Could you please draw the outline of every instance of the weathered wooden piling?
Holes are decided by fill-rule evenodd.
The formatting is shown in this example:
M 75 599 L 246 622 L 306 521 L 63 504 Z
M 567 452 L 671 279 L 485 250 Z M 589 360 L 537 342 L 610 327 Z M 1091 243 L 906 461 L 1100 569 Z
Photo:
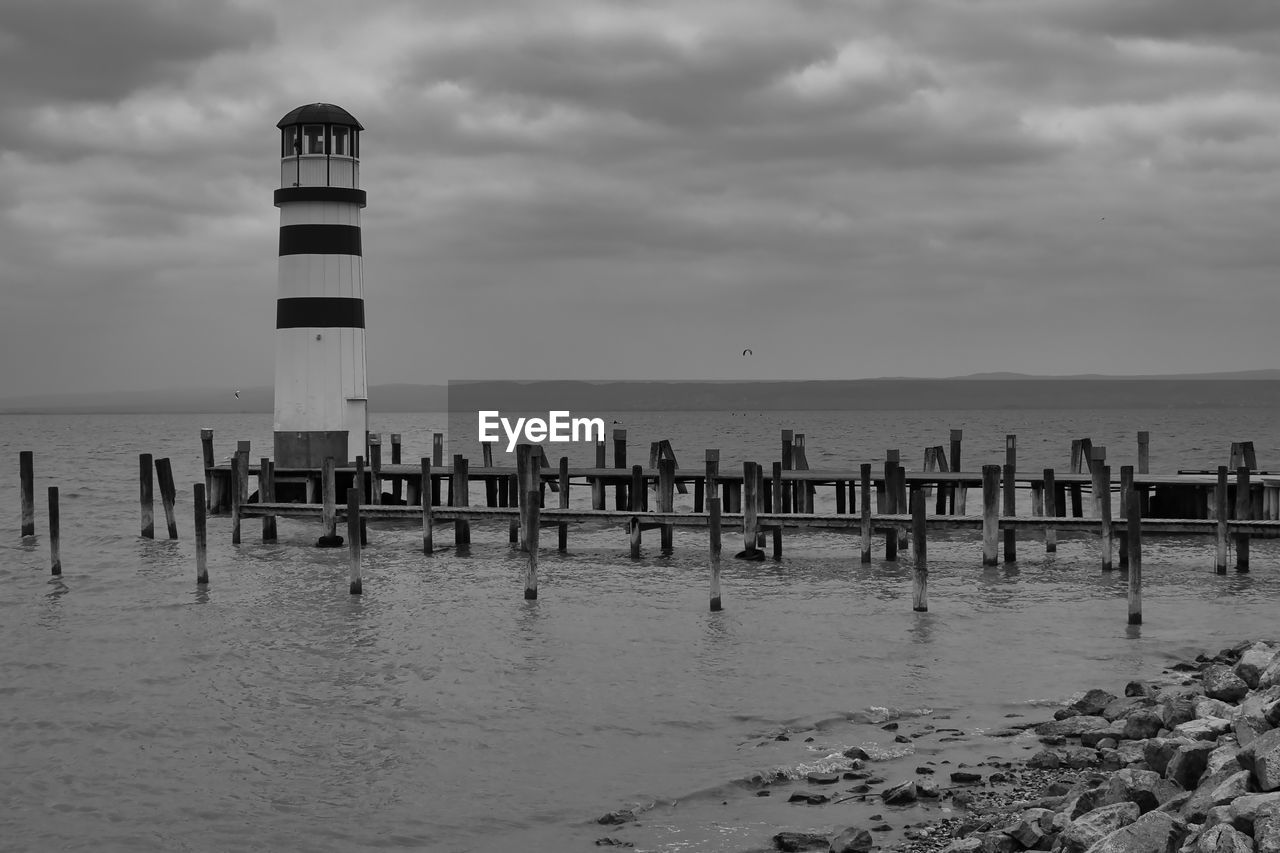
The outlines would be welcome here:
M 1149 453 L 1150 435 L 1149 431 L 1138 431 L 1137 436 L 1138 453 L 1137 470 L 1138 474 L 1145 474 L 1149 473 Z
M 983 521 L 982 526 L 983 550 L 983 566 L 997 566 L 1000 494 L 1000 477 L 1001 469 L 999 465 L 983 465 L 982 470 Z
M 937 498 L 935 508 L 935 514 L 941 516 L 948 514 L 948 508 L 951 498 L 951 486 L 946 484 L 939 484 L 937 491 Z M 940 445 L 933 448 L 935 466 L 940 473 L 952 470 L 949 466 L 944 447 Z
M 1089 458 L 1089 472 L 1091 473 L 1093 490 L 1094 515 L 1100 517 L 1101 513 L 1102 490 L 1099 486 L 1098 469 L 1105 464 L 1106 456 L 1106 446 L 1090 447 Z M 1102 484 L 1109 493 L 1110 486 L 1109 479 Z
M 1113 547 L 1112 510 L 1110 480 L 1110 467 L 1103 462 L 1103 457 L 1094 456 L 1093 485 L 1099 509 L 1098 515 L 1101 521 L 1099 535 L 1101 550 L 1102 571 L 1111 571 L 1113 567 Z
M 161 495 L 162 508 L 165 515 L 167 532 L 170 539 L 178 539 L 178 534 L 175 515 L 176 490 L 170 460 L 167 458 L 155 459 L 155 472 Z
M 871 512 L 872 508 L 870 495 L 871 489 L 872 467 L 871 463 L 861 463 L 860 468 L 860 507 L 861 547 L 860 562 L 866 564 L 872 562 L 872 531 Z
M 1071 446 L 1070 473 L 1075 474 L 1083 473 L 1085 467 L 1088 463 L 1083 447 L 1083 439 L 1074 439 Z M 1070 486 L 1071 516 L 1077 518 L 1082 517 L 1083 512 L 1082 499 L 1082 488 L 1080 484 L 1073 482 Z
M 1236 499 L 1235 516 L 1237 520 L 1246 520 L 1252 517 L 1251 485 L 1250 467 L 1247 463 L 1236 468 Z M 1240 574 L 1250 571 L 1250 538 L 1248 534 L 1242 533 L 1236 535 L 1236 569 Z
M 928 610 L 927 599 L 927 589 L 928 573 L 925 514 L 926 504 L 926 496 L 923 489 L 914 489 L 911 496 L 912 536 L 912 547 L 914 555 L 914 564 L 912 588 L 913 611 L 924 612 Z
M 400 433 L 390 433 L 391 449 L 391 465 L 398 465 L 402 464 L 402 438 Z M 392 494 L 394 501 L 398 504 L 402 498 L 403 479 L 400 477 L 394 477 L 392 483 Z
M 1003 471 L 1004 480 L 1002 490 L 1003 515 L 1010 517 L 1016 516 L 1016 470 L 1014 464 L 1006 462 Z M 1004 530 L 1003 543 L 1003 558 L 1006 563 L 1016 561 L 1016 531 L 1011 528 Z
M 443 441 L 444 437 L 442 433 L 434 432 L 432 439 L 432 465 L 436 468 L 443 468 Z M 434 503 L 439 504 L 437 496 Z
M 895 472 L 897 467 L 897 450 L 889 450 L 884 465 L 884 514 L 896 514 L 899 510 L 897 503 L 897 493 Z M 896 527 L 890 526 L 885 530 L 885 560 L 892 561 L 897 560 L 898 533 Z
M 433 510 L 430 498 L 430 490 L 429 488 L 421 490 L 422 530 L 423 554 L 433 554 Z M 425 484 L 430 482 L 431 474 L 431 459 L 423 456 L 420 460 L 421 482 Z
M 215 459 L 213 441 L 214 431 L 210 428 L 201 428 L 200 434 L 204 472 L 204 481 L 207 510 L 216 512 L 219 506 L 220 496 L 215 496 L 215 483 L 221 483 L 214 478 L 212 471 L 215 465 Z
M 339 547 L 343 544 L 342 539 L 337 532 L 336 467 L 334 457 L 326 457 L 323 463 L 322 472 L 322 524 L 323 532 L 317 543 L 317 547 L 327 548 Z
M 658 487 L 656 498 L 658 512 L 665 513 L 674 512 L 675 479 L 676 463 L 674 459 L 668 458 L 659 458 L 657 467 L 659 472 Z M 670 524 L 663 524 L 660 529 L 661 549 L 664 553 L 670 553 L 673 549 L 673 538 L 674 526 Z
M 48 486 L 49 537 L 51 565 L 51 575 L 59 577 L 62 573 L 62 566 L 60 556 L 60 525 L 59 502 L 59 491 L 57 486 Z
M 366 480 L 365 474 L 366 470 L 365 465 L 365 460 L 363 456 L 357 456 L 355 462 L 355 468 L 356 472 L 353 483 L 352 488 L 356 490 L 361 499 L 362 504 L 364 501 L 364 492 Z M 360 517 L 359 530 L 360 545 L 367 545 L 367 522 L 365 518 Z
M 1216 551 L 1215 570 L 1217 574 L 1226 574 L 1227 568 L 1228 540 L 1227 528 L 1228 516 L 1228 503 L 1229 469 L 1225 466 L 1218 466 L 1217 485 L 1215 493 L 1216 515 Z
M 952 471 L 962 471 L 961 460 L 963 429 L 950 429 L 950 465 Z M 967 486 L 958 483 L 951 491 L 950 500 L 950 512 L 955 515 L 965 515 L 966 506 Z
M 349 592 L 353 595 L 362 594 L 362 567 L 361 516 L 360 512 L 361 500 L 361 489 L 358 481 L 347 493 L 347 533 L 349 544 L 350 577 Z
M 759 481 L 757 470 L 760 466 L 753 462 L 743 462 L 743 471 L 744 495 L 743 502 L 743 532 L 744 552 L 748 555 L 753 555 L 757 552 L 759 499 L 757 490 Z
M 451 505 L 455 507 L 470 507 L 469 482 L 469 460 L 460 454 L 455 454 L 453 458 L 452 485 L 453 500 Z M 455 538 L 455 548 L 470 544 L 470 522 L 460 519 L 454 522 Z
M 538 596 L 538 562 L 540 542 L 540 526 L 541 490 L 533 487 L 525 495 L 526 521 L 526 539 L 528 555 L 525 574 L 524 595 L 525 600 L 536 600 Z M 531 459 L 532 470 L 537 472 L 540 459 Z
M 141 521 L 141 537 L 154 539 L 154 512 L 152 467 L 153 463 L 152 454 L 143 453 L 139 455 L 139 474 Z
M 193 521 L 196 556 L 196 565 L 197 585 L 208 585 L 207 555 L 206 490 L 205 484 L 196 482 L 193 486 Z
M 625 429 L 614 429 L 612 434 L 614 449 L 614 467 L 618 469 L 625 469 L 627 465 L 627 433 Z M 621 511 L 630 510 L 634 511 L 634 499 L 628 500 L 626 485 L 619 480 L 615 488 L 615 503 L 616 509 Z
M 491 476 L 484 476 L 484 481 L 486 505 L 492 507 L 498 506 L 498 487 L 499 479 Z M 482 467 L 488 469 L 494 467 L 492 442 L 482 442 Z
M 558 471 L 559 490 L 558 499 L 558 505 L 560 509 L 570 509 L 570 486 L 568 457 L 560 457 Z M 562 553 L 567 551 L 568 524 L 563 522 L 558 525 L 558 551 Z
M 1142 602 L 1141 597 L 1142 575 L 1142 558 L 1141 499 L 1139 494 L 1131 489 L 1128 494 L 1127 514 L 1127 546 L 1129 571 L 1128 576 L 1128 625 L 1138 625 L 1142 623 Z
M 709 515 L 709 559 L 710 581 L 710 612 L 718 612 L 722 610 L 721 585 L 721 542 L 722 538 L 721 519 L 721 500 L 711 491 L 706 501 Z
M 630 487 L 629 491 L 630 511 L 637 514 L 645 512 L 645 505 L 647 493 L 643 466 L 637 465 L 632 466 Z M 643 523 L 636 514 L 631 533 L 630 548 L 632 557 L 639 559 L 642 542 Z
M 772 478 L 771 493 L 773 512 L 786 512 L 781 508 L 784 504 L 783 492 L 782 465 L 781 461 L 774 461 L 772 465 Z M 782 525 L 777 525 L 771 530 L 772 550 L 772 558 L 779 561 L 782 557 L 783 537 Z
M 1045 517 L 1052 518 L 1057 516 L 1059 507 L 1057 503 L 1058 493 L 1054 469 L 1046 468 L 1043 472 L 1044 513 Z M 1056 529 L 1051 525 L 1046 525 L 1044 535 L 1046 553 L 1054 553 L 1057 549 Z
M 373 505 L 381 505 L 381 436 L 377 433 L 369 433 L 368 439 L 369 451 L 369 477 L 368 504 Z
M 1128 530 L 1129 496 L 1133 490 L 1134 466 L 1122 465 L 1121 470 L 1119 504 L 1125 524 L 1118 533 L 1117 540 L 1119 555 L 1119 568 L 1126 571 L 1129 566 Z
M 232 545 L 241 545 L 241 511 L 242 497 L 239 485 L 241 481 L 241 468 L 245 464 L 241 454 L 237 453 L 230 459 L 231 469 L 230 484 L 232 524 Z
M 35 536 L 34 503 L 34 476 L 33 451 L 20 451 L 21 516 L 21 537 Z
M 603 478 L 599 477 L 590 478 L 592 509 L 601 510 L 605 509 L 605 484 Z M 607 448 L 603 439 L 598 439 L 595 443 L 595 468 L 604 469 L 607 464 Z M 694 511 L 701 512 L 701 505 L 699 501 Z M 701 482 L 698 487 L 701 489 Z

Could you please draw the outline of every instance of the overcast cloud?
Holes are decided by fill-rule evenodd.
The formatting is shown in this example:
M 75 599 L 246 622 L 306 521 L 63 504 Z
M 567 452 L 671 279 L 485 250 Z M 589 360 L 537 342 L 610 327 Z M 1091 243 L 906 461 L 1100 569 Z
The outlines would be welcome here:
M 1280 267 L 1280 4 L 1270 0 L 845 0 L 649 2 L 331 0 L 6 0 L 0 7 L 0 396 L 46 392 L 270 385 L 274 358 L 279 117 L 300 104 L 327 100 L 361 120 L 369 383 L 436 382 L 472 378 L 850 378 L 1007 370 L 1049 374 L 1225 371 L 1277 367 Z

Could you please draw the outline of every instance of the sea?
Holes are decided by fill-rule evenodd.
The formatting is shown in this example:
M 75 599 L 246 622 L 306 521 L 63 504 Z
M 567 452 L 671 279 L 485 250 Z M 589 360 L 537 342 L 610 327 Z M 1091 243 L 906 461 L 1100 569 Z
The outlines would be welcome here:
M 976 531 L 931 535 L 928 612 L 911 610 L 911 560 L 858 562 L 859 538 L 839 532 L 788 533 L 781 561 L 732 560 L 734 532 L 726 531 L 722 612 L 709 612 L 706 533 L 678 529 L 669 555 L 650 532 L 635 560 L 621 525 L 572 525 L 566 554 L 544 533 L 538 600 L 523 599 L 524 558 L 509 544 L 507 524 L 473 523 L 471 547 L 455 550 L 450 529 L 437 528 L 435 554 L 422 554 L 420 528 L 403 522 L 369 523 L 362 596 L 349 594 L 347 551 L 316 549 L 317 523 L 281 519 L 278 542 L 262 544 L 257 520 L 247 520 L 242 545 L 232 545 L 229 517 L 209 519 L 209 586 L 195 584 L 192 484 L 203 481 L 199 430 L 212 427 L 219 460 L 249 439 L 252 459 L 271 454 L 271 414 L 0 415 L 0 443 L 9 474 L 0 502 L 0 849 L 19 851 L 565 851 L 609 849 L 722 853 L 766 848 L 780 830 L 832 832 L 849 825 L 890 825 L 884 844 L 910 822 L 946 814 L 947 800 L 901 809 L 834 788 L 836 804 L 813 806 L 786 802 L 810 771 L 849 769 L 843 751 L 861 745 L 886 783 L 915 777 L 918 766 L 944 768 L 1029 754 L 1035 738 L 992 735 L 1009 724 L 1039 721 L 1086 688 L 1121 690 L 1130 679 L 1172 679 L 1171 665 L 1251 638 L 1275 636 L 1280 552 L 1275 539 L 1254 542 L 1250 573 L 1214 574 L 1214 543 L 1203 538 L 1144 538 L 1144 624 L 1126 624 L 1126 573 L 1102 571 L 1096 537 L 1061 532 L 1056 554 L 1032 534 L 1019 541 L 1018 561 L 984 569 Z M 854 468 L 899 448 L 908 467 L 920 468 L 926 446 L 949 445 L 950 429 L 964 429 L 964 468 L 1003 462 L 1007 435 L 1016 433 L 1020 470 L 1067 469 L 1072 438 L 1106 446 L 1113 470 L 1136 461 L 1138 430 L 1149 430 L 1152 473 L 1225 465 L 1232 441 L 1253 440 L 1261 469 L 1280 465 L 1280 411 L 1269 408 L 1155 410 L 603 413 L 610 429 L 627 429 L 630 461 L 647 461 L 651 441 L 669 439 L 681 465 L 698 468 L 708 447 L 721 450 L 722 470 L 779 459 L 781 429 L 803 433 L 812 468 Z M 177 539 L 169 539 L 157 496 L 156 539 L 140 538 L 137 475 L 139 453 L 170 459 L 178 486 Z M 371 415 L 372 431 L 401 434 L 406 462 L 430 455 L 432 434 L 448 429 L 442 412 Z M 37 533 L 20 537 L 18 454 L 35 453 Z M 50 576 L 46 497 L 50 485 L 60 490 L 62 576 Z M 480 459 L 474 437 L 453 436 L 447 449 Z M 634 816 L 617 825 L 597 821 L 624 809 Z M 591 447 L 575 446 L 575 464 L 591 462 Z M 572 504 L 589 501 L 589 489 L 576 487 Z M 825 489 L 818 510 L 835 506 Z

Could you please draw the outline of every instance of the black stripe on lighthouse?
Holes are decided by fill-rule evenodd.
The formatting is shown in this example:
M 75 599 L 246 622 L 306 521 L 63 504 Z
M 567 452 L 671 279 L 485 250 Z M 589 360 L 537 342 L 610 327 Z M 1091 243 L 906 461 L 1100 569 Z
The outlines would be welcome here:
M 365 328 L 364 300 L 360 298 L 342 297 L 293 297 L 277 299 L 277 329 L 300 328 Z
M 281 226 L 279 240 L 279 256 L 299 254 L 340 254 L 362 256 L 361 231 L 360 226 L 328 224 L 298 224 Z

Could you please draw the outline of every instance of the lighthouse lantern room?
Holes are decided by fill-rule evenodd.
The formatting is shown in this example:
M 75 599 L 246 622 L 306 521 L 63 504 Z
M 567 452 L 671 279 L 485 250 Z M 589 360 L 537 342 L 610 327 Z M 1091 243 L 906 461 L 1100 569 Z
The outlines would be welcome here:
M 364 450 L 367 432 L 367 400 L 364 303 L 360 217 L 367 194 L 359 188 L 359 151 L 362 126 L 345 108 L 317 102 L 292 110 L 277 123 L 281 133 L 281 186 L 275 192 L 275 204 L 280 210 L 279 261 L 277 296 L 274 429 L 274 460 L 278 468 L 320 468 L 329 456 L 339 465 L 350 465 Z

